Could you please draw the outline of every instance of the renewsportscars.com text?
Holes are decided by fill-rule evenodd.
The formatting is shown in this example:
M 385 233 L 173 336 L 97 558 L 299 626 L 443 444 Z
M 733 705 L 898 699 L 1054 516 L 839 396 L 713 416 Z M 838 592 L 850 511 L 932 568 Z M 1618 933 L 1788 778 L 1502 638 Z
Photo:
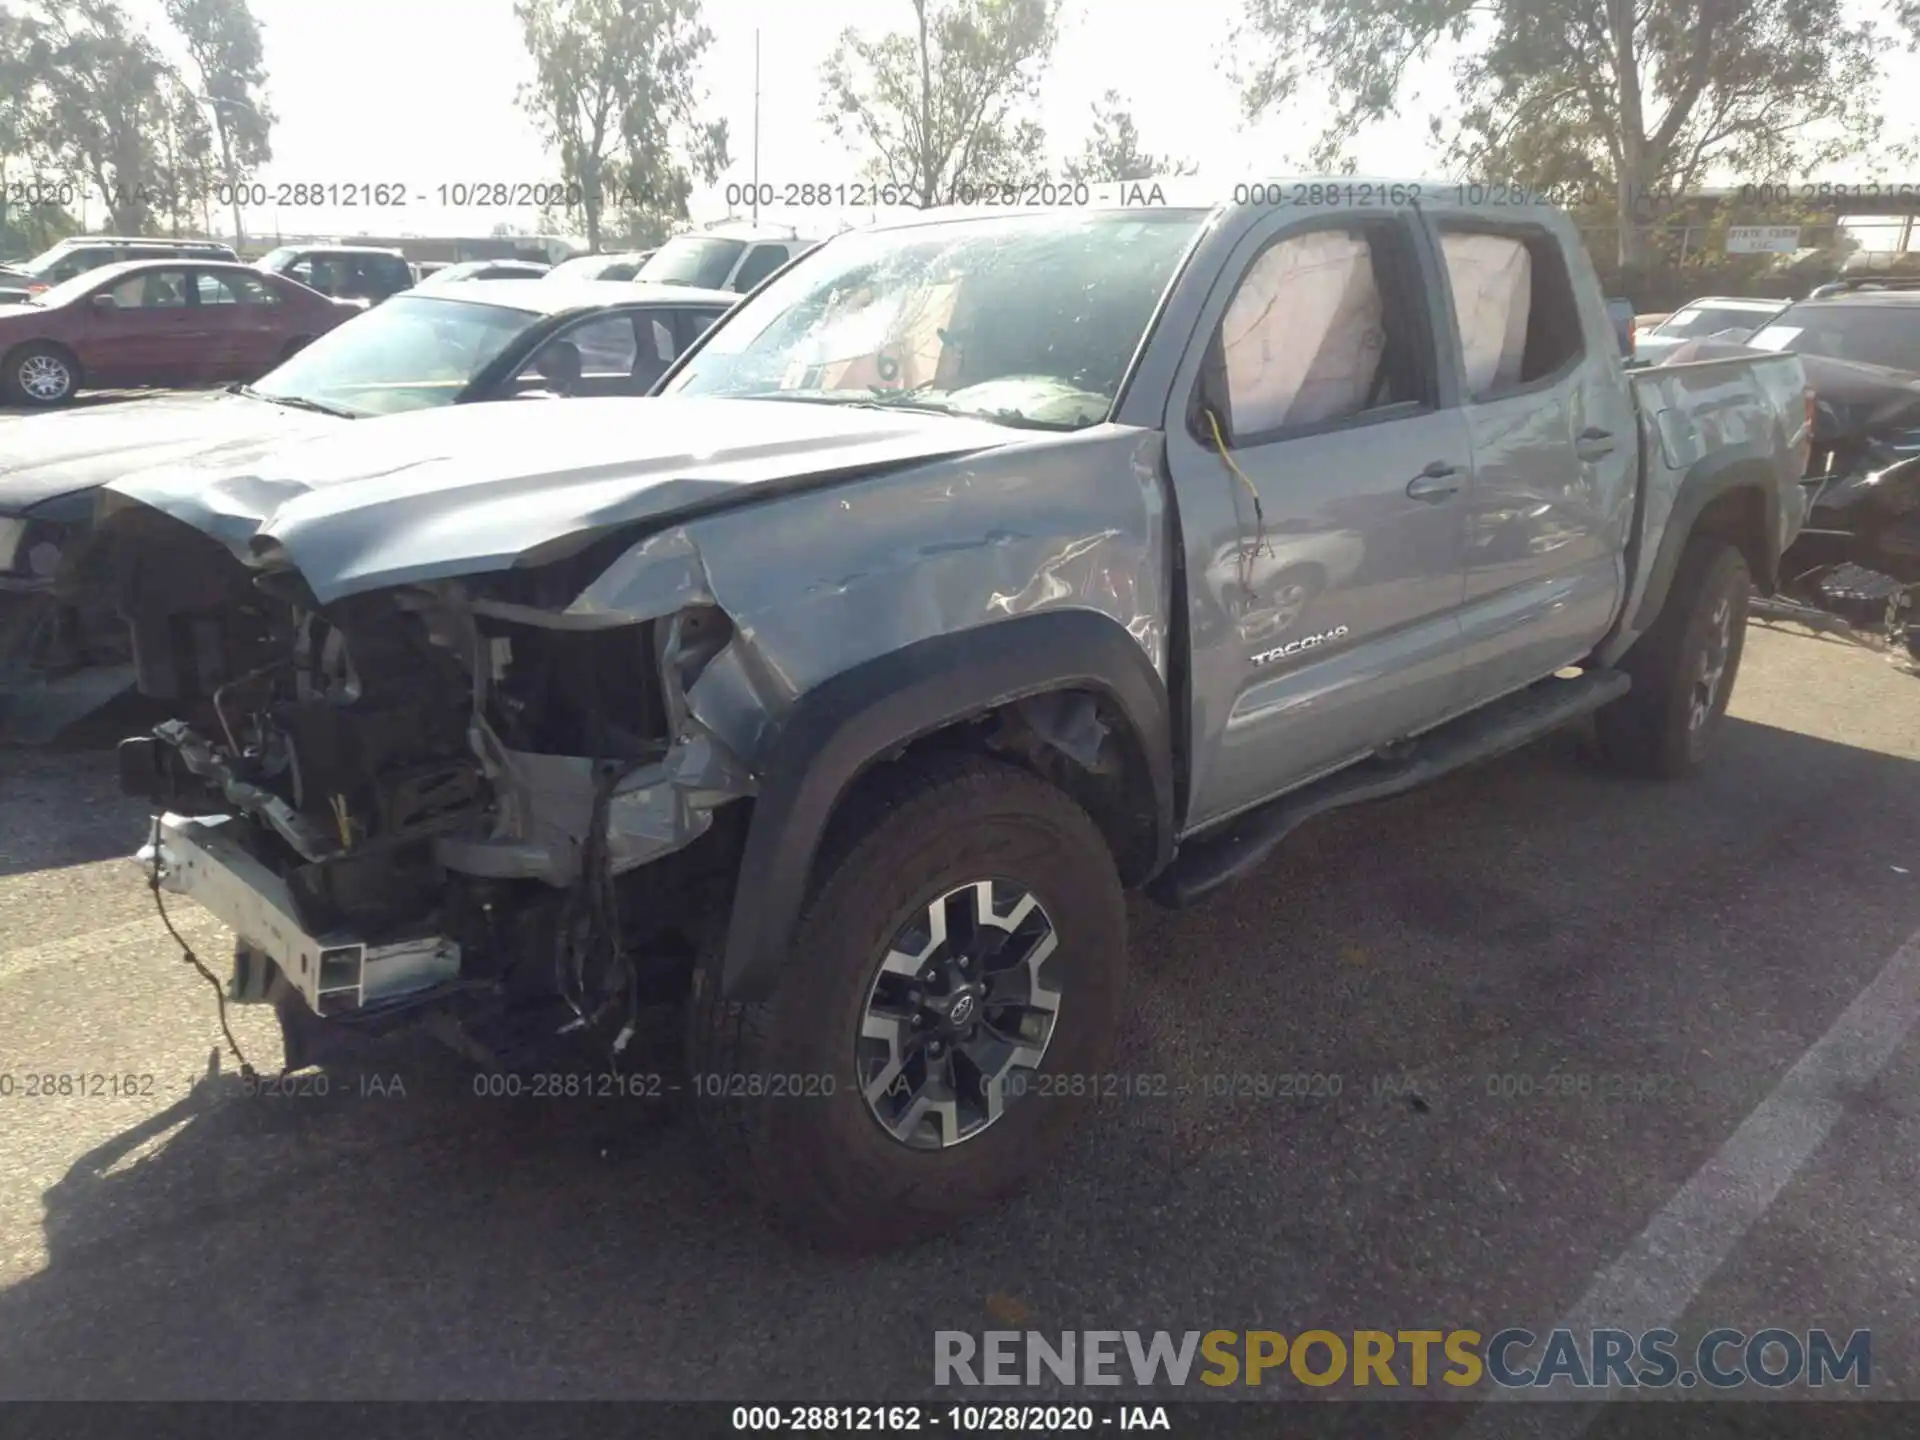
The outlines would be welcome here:
M 1869 1386 L 1871 1382 L 1871 1331 L 1854 1330 L 1841 1343 L 1824 1329 L 1711 1330 L 1688 1348 L 1672 1330 L 1554 1330 L 1543 1336 L 1510 1327 L 1485 1338 L 1479 1330 L 1306 1330 L 1290 1335 L 1272 1331 L 1091 1331 L 1044 1333 L 1035 1331 L 935 1332 L 935 1383 L 942 1386 L 1163 1385 L 1251 1386 L 1293 1384 L 1321 1388 L 1342 1384 L 1367 1388 L 1444 1386 L 1586 1390 L 1692 1388 Z

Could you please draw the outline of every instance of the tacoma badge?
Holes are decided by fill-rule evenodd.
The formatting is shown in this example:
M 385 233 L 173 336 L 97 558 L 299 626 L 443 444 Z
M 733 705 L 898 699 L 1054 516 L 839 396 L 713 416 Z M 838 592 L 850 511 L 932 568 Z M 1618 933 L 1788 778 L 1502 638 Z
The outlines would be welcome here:
M 1343 625 L 1328 631 L 1306 637 L 1256 653 L 1251 658 L 1251 664 L 1258 666 L 1269 664 L 1277 660 L 1295 655 L 1345 637 L 1350 631 Z

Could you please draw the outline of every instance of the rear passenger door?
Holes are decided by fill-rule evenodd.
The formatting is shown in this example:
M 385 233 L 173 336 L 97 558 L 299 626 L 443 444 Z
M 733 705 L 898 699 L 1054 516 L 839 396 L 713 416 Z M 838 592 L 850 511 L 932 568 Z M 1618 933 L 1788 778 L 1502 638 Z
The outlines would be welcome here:
M 1449 301 L 1442 318 L 1448 361 L 1458 368 L 1473 457 L 1472 485 L 1466 498 L 1467 552 L 1462 628 L 1464 693 L 1476 703 L 1525 686 L 1584 656 L 1611 622 L 1623 582 L 1621 558 L 1636 477 L 1637 430 L 1600 289 L 1583 252 L 1572 252 L 1547 224 L 1434 207 L 1427 209 L 1425 233 L 1446 279 Z M 1582 314 L 1583 293 L 1596 312 Z
M 264 374 L 278 361 L 280 345 L 277 298 L 262 279 L 233 272 L 196 271 L 192 295 L 197 305 L 195 378 L 204 381 L 252 380 Z
M 1436 277 L 1410 209 L 1383 206 L 1363 211 L 1280 210 L 1247 234 L 1207 302 L 1166 416 L 1168 465 L 1177 491 L 1186 551 L 1195 732 L 1188 821 L 1198 829 L 1448 717 L 1457 700 L 1469 443 L 1436 348 Z

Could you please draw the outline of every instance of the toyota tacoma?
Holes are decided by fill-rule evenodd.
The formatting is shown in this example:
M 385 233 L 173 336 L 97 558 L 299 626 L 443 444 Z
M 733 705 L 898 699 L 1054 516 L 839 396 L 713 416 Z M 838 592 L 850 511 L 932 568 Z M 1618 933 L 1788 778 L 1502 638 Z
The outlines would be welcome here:
M 1602 758 L 1627 773 L 1677 778 L 1707 760 L 1738 671 L 1750 586 L 1766 593 L 1803 518 L 1810 408 L 1800 359 L 1787 353 L 1627 371 L 1599 282 L 1568 218 L 1546 205 L 1469 206 L 1461 188 L 1342 181 L 1255 187 L 1283 204 L 1227 204 L 1192 180 L 1140 187 L 1080 210 L 937 213 L 837 237 L 777 273 L 676 363 L 655 398 L 425 411 L 370 421 L 215 475 L 153 472 L 109 486 L 106 527 L 143 685 L 205 701 L 202 725 L 174 721 L 122 743 L 122 782 L 157 811 L 140 863 L 161 898 L 190 896 L 238 935 L 226 999 L 275 1004 L 293 1067 L 342 1037 L 422 1023 L 485 1063 L 518 1064 L 563 1030 L 610 1074 L 657 1073 L 648 1017 L 679 1016 L 692 1102 L 735 1178 L 802 1236 L 843 1245 L 897 1244 L 960 1224 L 1043 1170 L 1096 1088 L 1048 1081 L 1103 1072 L 1126 1001 L 1126 888 L 1181 906 L 1257 869 L 1295 825 L 1331 808 L 1391 795 L 1590 715 Z

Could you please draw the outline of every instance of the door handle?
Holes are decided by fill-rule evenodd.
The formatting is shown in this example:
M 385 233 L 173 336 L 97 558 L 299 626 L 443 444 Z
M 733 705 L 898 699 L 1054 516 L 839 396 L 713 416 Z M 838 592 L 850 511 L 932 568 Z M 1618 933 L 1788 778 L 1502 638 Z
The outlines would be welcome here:
M 1428 464 L 1406 487 L 1406 493 L 1411 498 L 1438 502 L 1455 494 L 1462 487 L 1459 468 L 1446 462 L 1436 460 Z
M 1612 453 L 1615 448 L 1611 432 L 1595 427 L 1588 427 L 1577 436 L 1575 447 L 1576 457 L 1582 461 L 1596 461 Z

